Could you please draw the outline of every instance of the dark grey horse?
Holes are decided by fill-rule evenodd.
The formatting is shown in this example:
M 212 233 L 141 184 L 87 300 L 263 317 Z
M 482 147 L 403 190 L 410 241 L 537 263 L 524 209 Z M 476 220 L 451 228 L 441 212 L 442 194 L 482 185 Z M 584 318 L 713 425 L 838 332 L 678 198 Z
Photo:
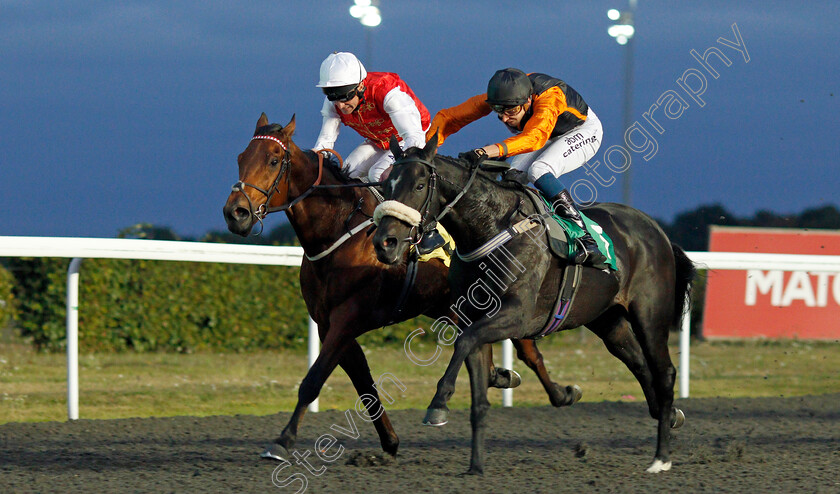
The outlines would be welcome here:
M 684 414 L 673 407 L 675 372 L 668 350 L 669 331 L 675 329 L 683 313 L 685 300 L 695 271 L 694 266 L 679 246 L 672 244 L 654 220 L 638 210 L 618 204 L 604 203 L 583 210 L 604 229 L 614 244 L 617 272 L 584 267 L 574 305 L 563 326 L 569 328 L 584 325 L 603 340 L 608 350 L 629 368 L 641 385 L 652 417 L 658 421 L 658 439 L 654 461 L 648 472 L 670 470 L 670 428 L 682 425 Z M 554 306 L 565 263 L 527 235 L 518 235 L 503 246 L 505 255 L 468 261 L 454 255 L 448 276 L 452 304 L 459 309 L 459 334 L 453 355 L 423 421 L 430 425 L 443 425 L 449 412 L 446 404 L 453 393 L 458 370 L 465 361 L 470 375 L 471 395 L 472 452 L 469 473 L 484 472 L 484 439 L 486 426 L 488 365 L 479 349 L 483 345 L 509 338 L 525 339 L 537 336 L 545 326 Z M 494 175 L 468 168 L 463 161 L 436 155 L 437 139 L 432 138 L 423 149 L 415 148 L 395 153 L 397 160 L 384 185 L 386 198 L 397 202 L 385 203 L 403 212 L 395 215 L 380 211 L 381 218 L 373 240 L 378 258 L 384 263 L 398 263 L 411 242 L 417 242 L 436 218 L 453 236 L 459 253 L 471 253 L 512 224 L 539 213 L 517 185 L 496 180 Z

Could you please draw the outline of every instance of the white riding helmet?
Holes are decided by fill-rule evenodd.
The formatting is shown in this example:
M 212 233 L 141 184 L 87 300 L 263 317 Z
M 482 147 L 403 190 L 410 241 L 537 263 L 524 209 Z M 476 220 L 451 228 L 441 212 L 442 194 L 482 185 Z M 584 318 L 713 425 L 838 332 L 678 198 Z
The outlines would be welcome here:
M 357 85 L 366 78 L 367 73 L 364 67 L 357 57 L 351 53 L 347 52 L 334 52 L 327 57 L 322 63 L 320 67 L 320 80 L 316 87 L 336 87 L 352 85 Z

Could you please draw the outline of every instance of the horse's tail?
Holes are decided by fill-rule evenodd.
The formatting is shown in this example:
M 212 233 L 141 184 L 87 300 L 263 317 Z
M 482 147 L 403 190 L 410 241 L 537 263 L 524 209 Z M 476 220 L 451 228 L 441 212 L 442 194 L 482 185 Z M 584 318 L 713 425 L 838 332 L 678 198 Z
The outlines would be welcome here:
M 681 247 L 672 243 L 672 248 L 675 260 L 676 275 L 674 308 L 674 324 L 678 329 L 685 311 L 688 307 L 686 301 L 691 289 L 691 284 L 696 275 L 696 270 L 694 264 Z

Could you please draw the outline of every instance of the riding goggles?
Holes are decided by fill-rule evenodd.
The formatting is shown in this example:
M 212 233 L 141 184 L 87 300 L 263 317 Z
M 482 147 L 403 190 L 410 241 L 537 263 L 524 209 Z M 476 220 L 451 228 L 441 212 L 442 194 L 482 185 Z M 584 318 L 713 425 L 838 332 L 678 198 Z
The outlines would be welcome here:
M 339 102 L 343 103 L 348 101 L 352 99 L 357 95 L 358 91 L 358 86 L 353 86 L 349 91 L 342 87 L 338 88 L 324 88 L 324 92 L 328 100 L 332 102 Z
M 523 105 L 510 106 L 508 105 L 490 105 L 493 111 L 499 114 L 511 117 L 517 115 L 522 109 Z

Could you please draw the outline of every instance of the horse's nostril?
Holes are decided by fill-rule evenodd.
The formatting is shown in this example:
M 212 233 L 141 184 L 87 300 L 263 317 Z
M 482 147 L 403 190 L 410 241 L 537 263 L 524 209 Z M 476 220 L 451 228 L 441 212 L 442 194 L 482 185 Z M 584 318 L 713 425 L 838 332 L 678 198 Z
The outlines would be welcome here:
M 395 248 L 397 244 L 397 240 L 396 237 L 386 237 L 382 242 L 383 249 L 384 248 L 389 250 Z
M 241 207 L 237 207 L 232 211 L 232 215 L 237 221 L 241 221 L 246 219 L 251 215 L 247 208 Z

